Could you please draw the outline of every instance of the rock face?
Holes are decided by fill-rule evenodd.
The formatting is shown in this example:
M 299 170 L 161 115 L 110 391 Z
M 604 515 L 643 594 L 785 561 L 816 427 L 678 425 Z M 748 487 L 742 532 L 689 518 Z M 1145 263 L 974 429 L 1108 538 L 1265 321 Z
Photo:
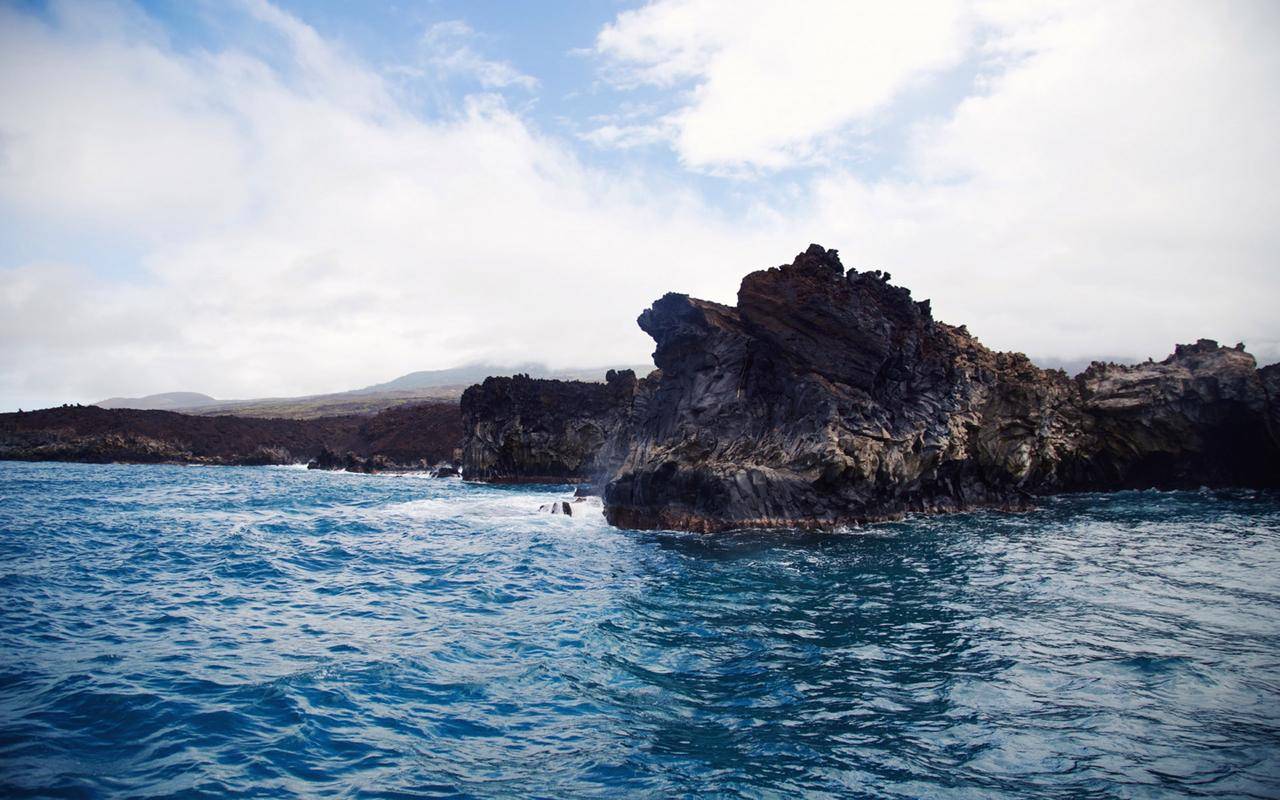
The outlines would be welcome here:
M 481 384 L 470 387 L 462 394 L 461 409 L 466 436 L 463 451 L 463 478 L 504 483 L 589 483 L 613 472 L 625 451 L 620 431 L 626 426 L 638 382 L 632 370 L 608 371 L 605 384 L 532 378 L 525 375 L 488 378 Z
M 350 451 L 341 456 L 325 446 L 318 455 L 307 463 L 308 469 L 370 474 L 383 472 L 422 468 L 425 464 L 425 459 L 414 464 L 408 465 L 393 461 L 382 454 L 376 454 L 364 457 Z
M 813 245 L 788 265 L 750 274 L 742 282 L 735 308 L 668 293 L 641 316 L 638 323 L 658 343 L 654 358 L 661 374 L 633 417 L 627 455 L 604 490 L 606 517 L 617 526 L 710 531 L 742 527 L 827 527 L 895 517 L 907 512 L 943 512 L 985 507 L 1025 509 L 1036 494 L 1068 490 L 1225 485 L 1275 486 L 1280 482 L 1280 452 L 1267 416 L 1276 413 L 1252 355 L 1205 340 L 1180 348 L 1166 361 L 1127 367 L 1096 364 L 1073 381 L 1060 371 L 1039 370 L 1022 354 L 991 352 L 961 328 L 934 321 L 927 301 L 917 302 L 880 272 L 844 271 L 836 252 Z
M 448 402 L 396 407 L 368 417 L 351 415 L 303 420 L 196 416 L 160 410 L 105 409 L 94 406 L 71 406 L 0 415 L 0 459 L 154 463 L 158 462 L 251 465 L 306 463 L 313 459 L 318 468 L 339 469 L 354 467 L 364 472 L 419 468 L 457 458 L 462 432 L 458 406 Z
M 1071 457 L 1063 460 L 1055 480 L 1041 487 L 1040 491 L 1243 486 L 1280 486 L 1280 429 L 1274 425 L 1280 402 L 1274 390 L 1268 390 L 1268 375 L 1277 375 L 1275 366 L 1260 371 L 1241 343 L 1231 348 L 1203 339 L 1194 344 L 1176 346 L 1175 353 L 1161 362 L 1124 366 L 1095 363 L 1075 380 L 1079 393 L 1070 399 L 1082 422 Z

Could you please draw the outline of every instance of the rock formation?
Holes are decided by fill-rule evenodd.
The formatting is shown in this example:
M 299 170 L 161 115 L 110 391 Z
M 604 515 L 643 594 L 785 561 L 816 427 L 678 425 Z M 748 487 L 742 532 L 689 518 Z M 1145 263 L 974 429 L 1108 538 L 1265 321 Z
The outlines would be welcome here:
M 539 507 L 539 513 L 561 514 L 568 516 L 573 516 L 573 510 L 571 504 L 566 501 L 556 501 L 548 504 L 544 504 Z
M 612 473 L 625 453 L 625 441 L 619 434 L 626 424 L 638 382 L 632 370 L 608 371 L 605 383 L 533 379 L 525 375 L 493 377 L 467 389 L 462 396 L 461 409 L 466 436 L 463 451 L 463 478 L 502 483 L 589 483 Z
M 534 386 L 486 386 L 464 410 L 470 478 L 565 475 L 602 483 L 607 518 L 617 526 L 711 531 L 743 527 L 832 527 L 920 512 L 1029 508 L 1038 494 L 1058 491 L 1280 484 L 1276 399 L 1280 373 L 1257 369 L 1252 355 L 1205 340 L 1181 347 L 1165 361 L 1126 367 L 1096 363 L 1077 378 L 1035 367 L 1023 354 L 990 352 L 965 330 L 933 320 L 928 301 L 918 302 L 881 272 L 845 271 L 836 252 L 813 245 L 788 265 L 747 275 L 733 307 L 669 293 L 640 316 L 639 325 L 655 339 L 657 372 L 623 392 L 599 390 L 579 405 L 581 389 L 545 380 Z
M 1280 485 L 1280 430 L 1271 423 L 1280 407 L 1280 397 L 1268 390 L 1265 375 L 1275 374 L 1275 366 L 1261 371 L 1241 343 L 1229 348 L 1203 338 L 1194 344 L 1180 345 L 1163 361 L 1127 366 L 1096 363 L 1075 379 L 1077 391 L 1065 413 L 1075 413 L 1081 421 L 1070 458 L 1063 458 L 1054 479 L 1036 487 L 1041 492 L 1065 490 L 1105 490 L 1125 488 L 1181 488 Z

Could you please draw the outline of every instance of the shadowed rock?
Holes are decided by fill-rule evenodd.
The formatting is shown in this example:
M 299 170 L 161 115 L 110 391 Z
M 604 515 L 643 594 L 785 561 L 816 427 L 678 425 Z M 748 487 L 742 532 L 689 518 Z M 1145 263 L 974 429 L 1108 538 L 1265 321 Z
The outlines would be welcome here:
M 605 383 L 532 379 L 525 375 L 487 378 L 483 383 L 468 388 L 462 397 L 461 408 L 466 437 L 463 450 L 463 478 L 502 483 L 589 483 L 612 473 L 625 451 L 625 443 L 618 434 L 626 423 L 638 383 L 632 370 L 608 371 Z
M 1165 361 L 1129 366 L 1096 363 L 1074 380 L 1061 371 L 1039 369 L 1021 354 L 992 352 L 961 328 L 934 321 L 928 301 L 917 302 L 885 272 L 844 270 L 837 253 L 813 244 L 790 264 L 750 274 L 743 280 L 734 307 L 669 293 L 642 314 L 638 324 L 656 341 L 656 371 L 644 380 L 590 390 L 565 382 L 493 379 L 463 395 L 468 477 L 507 480 L 594 480 L 603 490 L 606 517 L 616 526 L 710 531 L 746 527 L 833 527 L 921 512 L 1031 508 L 1036 495 L 1058 491 L 1280 485 L 1279 417 L 1280 369 L 1259 370 L 1250 354 L 1206 340 L 1180 347 Z
M 1223 348 L 1208 340 L 1181 347 L 1165 362 L 1125 367 L 1097 364 L 1073 381 L 1060 371 L 1039 370 L 1022 354 L 990 352 L 964 329 L 934 321 L 927 302 L 918 302 L 881 272 L 844 271 L 836 252 L 813 245 L 790 265 L 753 273 L 743 280 L 735 308 L 669 293 L 641 316 L 638 324 L 655 339 L 660 376 L 630 428 L 629 453 L 605 489 L 606 516 L 617 526 L 711 531 L 739 527 L 827 527 L 895 517 L 905 513 L 1028 508 L 1034 494 L 1066 490 L 1278 484 L 1277 443 L 1268 426 L 1268 396 L 1252 357 L 1239 348 Z

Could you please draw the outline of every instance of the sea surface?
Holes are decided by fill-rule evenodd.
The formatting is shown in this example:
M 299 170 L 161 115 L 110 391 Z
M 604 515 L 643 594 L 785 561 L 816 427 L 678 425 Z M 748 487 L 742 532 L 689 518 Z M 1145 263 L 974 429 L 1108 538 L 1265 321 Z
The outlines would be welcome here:
M 293 469 L 0 463 L 0 797 L 692 797 L 1055 798 L 1280 797 L 1280 497 L 1253 492 L 1129 493 L 1051 498 L 1039 512 L 916 519 L 825 535 L 743 533 L 714 536 L 611 530 L 594 503 L 579 504 L 572 518 L 538 513 L 538 505 L 566 496 L 564 487 L 486 487 L 420 476 L 364 476 Z

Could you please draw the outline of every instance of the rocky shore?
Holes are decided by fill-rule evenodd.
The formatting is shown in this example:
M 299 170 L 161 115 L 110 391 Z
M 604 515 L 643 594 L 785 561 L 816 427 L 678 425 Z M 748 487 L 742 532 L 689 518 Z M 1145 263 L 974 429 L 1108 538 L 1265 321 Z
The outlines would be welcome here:
M 928 301 L 916 301 L 884 272 L 845 270 L 836 252 L 813 245 L 788 265 L 752 273 L 743 280 L 735 307 L 668 293 L 639 317 L 639 325 L 656 341 L 655 373 L 639 381 L 631 375 L 590 391 L 564 382 L 493 378 L 464 395 L 464 474 L 473 480 L 591 481 L 602 491 L 607 519 L 622 527 L 713 531 L 746 527 L 823 528 L 898 517 L 906 513 L 1031 508 L 1037 495 L 1066 491 L 1280 485 L 1280 369 L 1260 369 L 1242 346 L 1223 347 L 1209 340 L 1178 346 L 1167 360 L 1129 366 L 1096 363 L 1077 377 L 1038 368 L 1021 354 L 991 352 L 965 330 L 933 319 Z
M 569 483 L 602 496 L 605 516 L 616 526 L 711 531 L 739 528 L 827 528 L 925 513 L 991 508 L 1023 511 L 1050 493 L 1138 488 L 1280 487 L 1280 364 L 1260 369 L 1242 344 L 1227 348 L 1207 339 L 1176 347 L 1168 358 L 1130 366 L 1096 362 L 1078 376 L 1039 368 L 1021 354 L 990 351 L 964 329 L 934 320 L 928 301 L 916 301 L 885 272 L 845 270 L 836 251 L 812 245 L 791 263 L 745 276 L 733 306 L 667 293 L 638 318 L 656 344 L 652 374 L 610 370 L 603 383 L 495 376 L 466 390 L 460 401 L 394 407 L 375 414 L 273 419 L 75 406 L 0 415 L 0 459 L 143 463 L 288 464 L 361 472 L 425 470 L 472 480 L 507 483 Z
M 314 461 L 319 468 L 346 469 L 349 460 L 362 466 L 360 471 L 391 471 L 427 468 L 456 461 L 462 429 L 456 403 L 430 403 L 389 409 L 372 416 L 337 416 L 303 420 L 189 415 L 174 412 L 100 408 L 95 406 L 66 406 L 35 411 L 0 414 L 0 459 L 12 460 L 243 465 L 303 464 Z

